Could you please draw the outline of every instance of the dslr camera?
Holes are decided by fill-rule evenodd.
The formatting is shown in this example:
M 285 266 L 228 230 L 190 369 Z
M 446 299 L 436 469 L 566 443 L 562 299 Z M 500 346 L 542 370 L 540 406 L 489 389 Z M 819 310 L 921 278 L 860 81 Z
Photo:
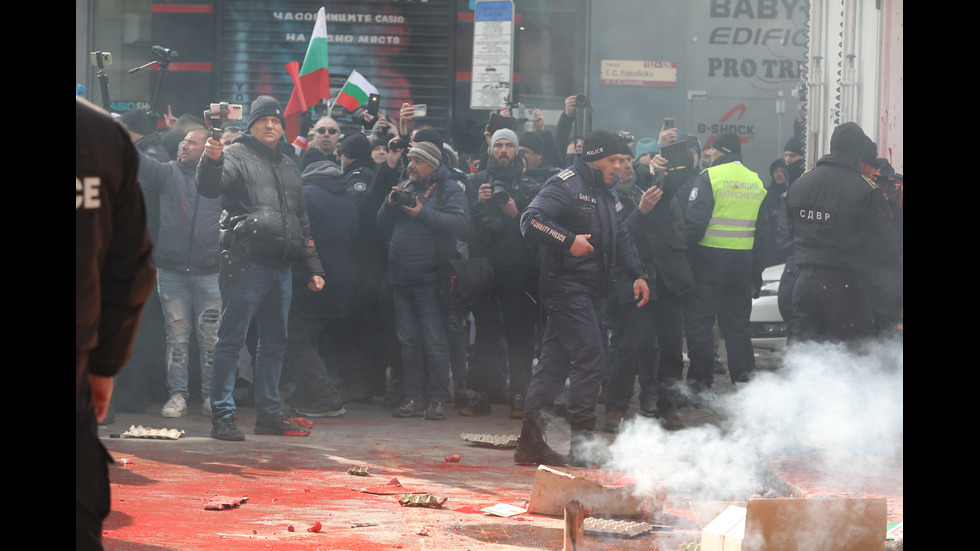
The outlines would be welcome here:
M 395 205 L 411 207 L 415 207 L 416 203 L 416 199 L 418 196 L 417 192 L 412 187 L 404 190 L 400 189 L 393 190 L 390 195 L 391 203 Z

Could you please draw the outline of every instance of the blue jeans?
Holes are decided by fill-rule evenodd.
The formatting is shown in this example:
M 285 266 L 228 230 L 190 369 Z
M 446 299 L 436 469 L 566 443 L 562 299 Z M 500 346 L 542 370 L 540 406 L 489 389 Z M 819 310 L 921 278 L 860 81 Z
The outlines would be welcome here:
M 446 332 L 446 317 L 437 299 L 436 284 L 419 286 L 393 286 L 396 326 L 398 338 L 401 345 L 405 400 L 422 400 L 424 388 L 429 402 L 445 402 L 449 396 L 449 353 Z
M 272 420 L 283 414 L 278 389 L 286 343 L 288 315 L 292 292 L 291 269 L 281 271 L 253 264 L 247 269 L 237 274 L 231 280 L 223 274 L 220 281 L 222 304 L 222 318 L 215 350 L 211 393 L 212 421 L 235 415 L 235 407 L 233 396 L 240 350 L 244 345 L 250 322 L 254 316 L 259 331 L 254 374 L 255 405 L 258 422 Z
M 196 330 L 200 356 L 201 382 L 202 397 L 207 398 L 210 394 L 214 349 L 220 323 L 221 301 L 217 274 L 197 274 L 159 269 L 157 278 L 159 294 L 165 321 L 167 381 L 170 395 L 182 394 L 186 400 L 189 396 L 188 387 L 188 369 L 191 331 L 192 323 Z

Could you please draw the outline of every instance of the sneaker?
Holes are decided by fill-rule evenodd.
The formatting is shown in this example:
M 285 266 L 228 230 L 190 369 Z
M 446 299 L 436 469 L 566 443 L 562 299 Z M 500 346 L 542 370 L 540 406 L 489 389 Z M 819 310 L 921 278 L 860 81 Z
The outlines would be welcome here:
M 610 433 L 618 433 L 624 416 L 624 413 L 620 411 L 607 411 L 605 419 L 605 423 L 603 427 L 603 431 Z
M 319 418 L 328 417 L 337 418 L 342 417 L 346 414 L 346 410 L 344 406 L 340 404 L 327 404 L 329 405 L 308 407 L 304 406 L 294 406 L 293 408 L 297 414 L 307 417 Z
M 459 408 L 458 413 L 462 416 L 466 416 L 470 417 L 480 415 L 486 415 L 491 413 L 491 407 L 489 397 L 487 393 L 483 393 L 477 392 L 469 401 L 465 406 Z
M 424 412 L 423 417 L 427 420 L 443 420 L 445 417 L 445 413 L 444 404 L 441 402 L 432 402 Z
M 309 429 L 298 425 L 284 415 L 282 415 L 271 420 L 259 421 L 256 422 L 255 433 L 266 435 L 299 436 L 309 436 L 310 432 Z
M 205 416 L 210 418 L 211 414 L 211 405 L 210 396 L 204 399 L 202 407 L 202 414 Z
M 291 417 L 287 419 L 294 424 L 307 429 L 313 429 L 315 424 L 311 421 L 303 417 L 298 416 L 296 417 Z
M 513 394 L 511 397 L 511 402 L 510 419 L 522 419 L 524 412 L 524 398 L 522 394 Z
M 245 434 L 236 426 L 234 417 L 229 416 L 213 422 L 211 436 L 216 439 L 228 441 L 245 441 Z
M 657 417 L 658 415 L 657 403 L 656 400 L 642 400 L 640 403 L 640 414 L 646 417 Z
M 177 418 L 187 414 L 187 406 L 184 397 L 179 393 L 173 395 L 164 405 L 161 411 L 161 416 L 165 418 Z
M 403 418 L 419 416 L 423 415 L 424 407 L 421 401 L 411 400 L 404 401 L 399 407 L 393 409 L 392 414 L 393 417 Z

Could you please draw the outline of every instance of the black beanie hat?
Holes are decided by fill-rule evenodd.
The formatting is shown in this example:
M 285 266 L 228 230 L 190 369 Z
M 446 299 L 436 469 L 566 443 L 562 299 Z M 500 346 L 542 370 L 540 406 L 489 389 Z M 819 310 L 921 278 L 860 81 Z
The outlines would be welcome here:
M 134 108 L 127 111 L 120 116 L 120 120 L 127 129 L 135 133 L 143 135 L 148 135 L 155 131 L 154 126 L 149 116 L 144 111 Z
M 429 142 L 436 146 L 439 151 L 441 151 L 443 146 L 443 140 L 441 135 L 435 129 L 427 128 L 416 132 L 414 136 L 414 143 L 425 142 Z
M 270 96 L 263 95 L 256 98 L 251 104 L 247 121 L 246 130 L 249 130 L 252 125 L 261 118 L 269 116 L 274 116 L 279 118 L 284 128 L 285 122 L 281 105 L 276 99 Z
M 804 150 L 804 146 L 802 136 L 794 135 L 785 143 L 784 151 L 789 151 L 797 154 L 801 156 L 805 154 Z
M 877 147 L 873 142 L 855 122 L 847 122 L 835 128 L 831 137 L 830 146 L 830 153 L 838 154 L 868 163 L 873 163 L 877 156 Z
M 702 156 L 702 150 L 700 142 L 696 136 L 688 134 L 685 134 L 678 137 L 678 140 L 687 142 L 689 149 L 694 149 L 697 153 L 699 160 Z
M 536 153 L 540 154 L 544 154 L 544 140 L 538 132 L 532 131 L 524 134 L 520 139 L 520 146 L 524 147 Z
M 359 133 L 354 133 L 344 138 L 338 149 L 338 153 L 354 160 L 365 160 L 371 158 L 372 146 L 367 137 Z
M 585 137 L 583 148 L 582 159 L 587 162 L 596 161 L 612 155 L 617 155 L 621 154 L 622 150 L 618 137 L 610 132 L 602 130 L 595 130 Z
M 738 136 L 734 133 L 730 132 L 726 132 L 717 136 L 711 145 L 725 154 L 741 153 L 741 142 Z

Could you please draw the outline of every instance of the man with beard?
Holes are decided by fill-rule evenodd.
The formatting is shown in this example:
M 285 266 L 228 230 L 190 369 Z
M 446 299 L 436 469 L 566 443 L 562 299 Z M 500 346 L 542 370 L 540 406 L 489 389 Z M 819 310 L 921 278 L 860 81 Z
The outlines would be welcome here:
M 633 294 L 639 308 L 649 301 L 647 277 L 629 233 L 620 222 L 616 209 L 618 201 L 615 191 L 622 154 L 621 145 L 616 135 L 598 129 L 585 138 L 582 155 L 572 166 L 549 179 L 521 216 L 521 230 L 526 239 L 540 246 L 540 297 L 548 314 L 539 362 L 529 384 L 520 439 L 514 458 L 518 464 L 562 464 L 567 460 L 548 446 L 542 435 L 542 414 L 564 388 L 566 379 L 570 380 L 567 410 L 572 433 L 570 453 L 567 462 L 579 466 L 590 466 L 605 460 L 594 452 L 595 409 L 604 367 L 603 343 L 599 323 L 601 299 L 610 296 L 614 266 L 621 265 L 633 280 Z
M 537 258 L 535 247 L 522 237 L 518 215 L 530 202 L 539 187 L 534 181 L 522 175 L 523 162 L 519 154 L 520 140 L 510 129 L 500 129 L 491 136 L 487 169 L 470 176 L 466 189 L 477 191 L 470 207 L 474 233 L 470 246 L 471 257 L 487 257 L 494 266 L 494 279 L 489 299 L 475 308 L 476 336 L 475 352 L 467 378 L 470 388 L 475 391 L 475 397 L 458 412 L 465 416 L 490 413 L 489 394 L 494 384 L 509 376 L 511 418 L 522 418 L 524 409 L 524 398 L 532 367 L 537 294 L 534 268 Z M 501 338 L 506 341 L 507 357 L 503 359 L 498 352 Z
M 393 188 L 377 214 L 378 226 L 383 233 L 390 233 L 388 265 L 394 300 L 396 328 L 401 347 L 404 382 L 404 401 L 391 412 L 394 417 L 412 417 L 421 415 L 428 420 L 442 420 L 445 416 L 444 404 L 449 394 L 449 355 L 446 331 L 446 318 L 437 296 L 439 269 L 454 248 L 457 236 L 465 232 L 470 221 L 464 189 L 449 177 L 449 170 L 441 161 L 441 149 L 429 142 L 416 142 L 408 153 L 408 179 Z M 423 395 L 428 398 L 428 408 L 424 404 Z

